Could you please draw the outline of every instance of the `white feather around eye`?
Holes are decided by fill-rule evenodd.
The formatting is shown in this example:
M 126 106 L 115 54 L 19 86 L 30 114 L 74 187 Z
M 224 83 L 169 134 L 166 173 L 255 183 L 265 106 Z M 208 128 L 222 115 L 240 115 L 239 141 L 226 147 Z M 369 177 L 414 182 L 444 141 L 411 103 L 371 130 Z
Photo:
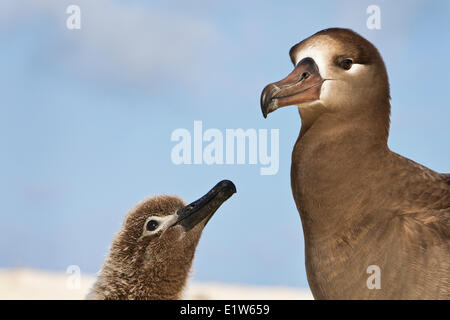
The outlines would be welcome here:
M 144 223 L 142 236 L 146 236 L 154 234 L 165 230 L 176 221 L 177 217 L 176 211 L 175 213 L 165 216 L 151 216 L 146 219 L 145 223 Z M 156 229 L 151 231 L 147 229 L 147 225 L 152 220 L 157 221 L 158 225 Z

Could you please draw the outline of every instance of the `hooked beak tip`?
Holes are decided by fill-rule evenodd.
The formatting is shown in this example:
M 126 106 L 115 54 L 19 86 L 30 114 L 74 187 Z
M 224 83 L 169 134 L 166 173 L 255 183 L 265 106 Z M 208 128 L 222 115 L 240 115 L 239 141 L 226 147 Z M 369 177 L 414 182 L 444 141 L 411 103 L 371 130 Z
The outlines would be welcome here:
M 274 101 L 273 97 L 275 92 L 278 88 L 273 84 L 269 84 L 262 91 L 260 100 L 261 110 L 264 118 L 267 118 L 267 115 L 275 109 L 273 105 Z

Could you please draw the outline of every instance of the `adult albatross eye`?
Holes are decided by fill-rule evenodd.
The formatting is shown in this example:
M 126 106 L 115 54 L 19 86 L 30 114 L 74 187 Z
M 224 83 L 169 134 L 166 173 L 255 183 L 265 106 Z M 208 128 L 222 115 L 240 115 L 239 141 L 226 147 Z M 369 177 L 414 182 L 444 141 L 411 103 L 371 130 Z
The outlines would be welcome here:
M 344 59 L 344 60 L 340 62 L 339 66 L 343 69 L 345 70 L 349 70 L 352 66 L 353 62 L 351 59 Z
M 153 231 L 157 229 L 159 225 L 159 223 L 155 220 L 151 220 L 147 222 L 146 229 L 149 231 Z

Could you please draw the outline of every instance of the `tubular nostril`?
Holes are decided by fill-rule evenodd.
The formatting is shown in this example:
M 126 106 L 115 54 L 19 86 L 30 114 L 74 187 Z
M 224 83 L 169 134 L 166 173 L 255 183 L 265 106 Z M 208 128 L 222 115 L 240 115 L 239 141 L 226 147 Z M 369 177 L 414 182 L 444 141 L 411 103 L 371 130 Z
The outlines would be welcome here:
M 300 77 L 299 81 L 305 80 L 306 79 L 310 76 L 309 72 L 303 72 Z

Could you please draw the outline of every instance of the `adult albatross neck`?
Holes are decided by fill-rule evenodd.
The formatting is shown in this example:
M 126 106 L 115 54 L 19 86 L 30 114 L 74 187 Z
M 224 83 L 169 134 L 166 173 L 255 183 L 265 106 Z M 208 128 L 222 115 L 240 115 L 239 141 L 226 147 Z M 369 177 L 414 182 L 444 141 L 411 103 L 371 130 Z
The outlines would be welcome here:
M 388 148 L 390 105 L 389 85 L 385 65 L 378 51 L 370 42 L 348 29 L 333 28 L 321 31 L 295 45 L 289 52 L 295 67 L 292 73 L 282 80 L 265 86 L 261 98 L 261 107 L 264 116 L 284 106 L 297 105 L 302 121 L 302 128 L 292 154 L 291 177 L 292 192 L 301 218 L 305 239 L 306 270 L 310 287 L 315 298 L 322 299 L 450 299 L 450 286 L 448 272 L 450 268 L 449 240 L 450 192 L 449 175 L 440 174 L 395 153 Z M 369 289 L 367 268 L 376 265 L 381 272 L 381 288 Z

